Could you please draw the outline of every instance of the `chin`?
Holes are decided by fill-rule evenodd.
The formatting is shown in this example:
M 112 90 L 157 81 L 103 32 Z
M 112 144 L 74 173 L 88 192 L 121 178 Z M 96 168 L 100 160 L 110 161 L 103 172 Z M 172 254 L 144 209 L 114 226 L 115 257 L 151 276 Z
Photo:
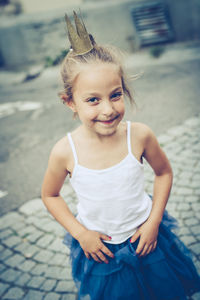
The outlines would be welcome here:
M 104 136 L 108 136 L 112 135 L 116 132 L 117 128 L 117 126 L 113 127 L 107 128 L 102 128 L 96 131 L 97 134 Z

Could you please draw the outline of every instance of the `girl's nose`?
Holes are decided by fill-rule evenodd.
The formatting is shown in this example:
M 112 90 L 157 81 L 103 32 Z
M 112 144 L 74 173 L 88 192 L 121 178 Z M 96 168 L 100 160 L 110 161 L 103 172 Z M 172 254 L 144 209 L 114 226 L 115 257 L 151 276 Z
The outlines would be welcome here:
M 103 101 L 102 106 L 103 104 L 102 111 L 103 114 L 108 116 L 112 114 L 114 110 L 113 107 L 113 103 L 110 101 L 105 101 L 107 100 Z

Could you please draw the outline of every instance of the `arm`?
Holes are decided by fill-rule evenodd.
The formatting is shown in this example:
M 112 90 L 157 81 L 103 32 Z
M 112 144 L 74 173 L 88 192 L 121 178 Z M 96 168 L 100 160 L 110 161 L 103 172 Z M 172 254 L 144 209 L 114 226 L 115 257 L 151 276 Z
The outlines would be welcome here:
M 66 160 L 64 156 L 60 152 L 59 146 L 56 146 L 52 151 L 49 158 L 48 167 L 45 174 L 42 186 L 42 191 L 41 195 L 44 203 L 48 210 L 59 223 L 75 238 L 77 238 L 85 228 L 78 222 L 69 209 L 63 198 L 62 198 L 60 194 L 60 190 L 68 173 L 67 169 L 65 168 L 66 164 Z
M 147 161 L 151 166 L 154 171 L 155 175 L 154 183 L 153 196 L 153 204 L 151 213 L 149 217 L 152 221 L 158 223 L 158 226 L 162 220 L 163 215 L 170 193 L 172 185 L 173 175 L 171 167 L 169 162 L 165 154 L 161 148 L 155 136 L 151 130 L 146 141 L 145 151 L 144 152 L 144 156 Z
M 167 203 L 171 188 L 172 184 L 172 177 L 173 179 L 172 170 L 170 164 L 164 152 L 160 147 L 158 142 L 155 136 L 152 131 L 147 127 L 145 131 L 144 145 L 144 149 L 143 156 L 148 162 L 151 166 L 155 174 L 153 194 L 153 198 L 152 209 L 149 217 L 147 221 L 141 225 L 137 231 L 132 238 L 130 242 L 133 242 L 140 237 L 140 241 L 136 250 L 136 253 L 142 256 L 147 254 L 154 250 L 156 246 L 157 242 L 157 238 L 159 226 L 162 219 L 165 208 Z
M 87 230 L 72 214 L 64 200 L 60 194 L 60 190 L 68 173 L 66 166 L 67 165 L 66 158 L 63 154 L 59 145 L 56 145 L 53 149 L 50 155 L 48 166 L 47 170 L 45 174 L 44 179 L 42 186 L 42 191 L 41 195 L 44 203 L 48 210 L 53 216 L 74 238 L 78 240 L 85 253 L 86 257 L 92 256 L 96 261 L 102 261 L 108 262 L 102 252 L 106 253 L 108 256 L 113 257 L 113 255 L 104 245 L 100 239 L 109 240 L 108 236 L 93 231 Z

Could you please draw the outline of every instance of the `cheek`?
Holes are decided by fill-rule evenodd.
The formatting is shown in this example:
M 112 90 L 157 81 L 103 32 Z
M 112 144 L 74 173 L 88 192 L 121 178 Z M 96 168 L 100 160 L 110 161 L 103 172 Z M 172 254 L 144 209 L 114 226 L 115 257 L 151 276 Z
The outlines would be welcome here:
M 98 114 L 98 109 L 96 109 L 96 107 L 85 106 L 83 105 L 84 106 L 79 107 L 78 111 L 80 118 L 85 119 L 89 119 L 87 120 L 95 118 Z
M 95 109 L 92 108 L 88 109 L 87 113 L 88 119 L 93 119 L 97 117 L 99 113 L 98 110 L 99 109 Z
M 118 112 L 123 113 L 125 112 L 125 105 L 123 100 L 119 101 L 118 100 L 115 104 L 115 108 Z

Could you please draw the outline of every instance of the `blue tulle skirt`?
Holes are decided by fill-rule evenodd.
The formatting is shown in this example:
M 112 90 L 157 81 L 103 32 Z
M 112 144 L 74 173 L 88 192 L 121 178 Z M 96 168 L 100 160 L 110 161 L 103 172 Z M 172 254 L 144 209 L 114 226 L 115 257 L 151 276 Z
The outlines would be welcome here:
M 65 236 L 63 241 L 71 250 L 70 255 L 72 266 L 72 275 L 78 290 L 78 299 L 83 300 L 173 300 L 184 300 L 188 296 L 200 291 L 200 280 L 192 260 L 190 252 L 187 248 L 171 230 L 177 226 L 176 221 L 165 211 L 159 230 L 157 247 L 153 252 L 143 257 L 138 257 L 135 252 L 139 241 L 132 243 L 128 240 L 120 244 L 111 244 L 105 243 L 106 245 L 115 256 L 114 258 L 108 258 L 109 263 L 98 263 L 91 258 L 87 259 L 77 240 L 75 240 L 68 232 Z

